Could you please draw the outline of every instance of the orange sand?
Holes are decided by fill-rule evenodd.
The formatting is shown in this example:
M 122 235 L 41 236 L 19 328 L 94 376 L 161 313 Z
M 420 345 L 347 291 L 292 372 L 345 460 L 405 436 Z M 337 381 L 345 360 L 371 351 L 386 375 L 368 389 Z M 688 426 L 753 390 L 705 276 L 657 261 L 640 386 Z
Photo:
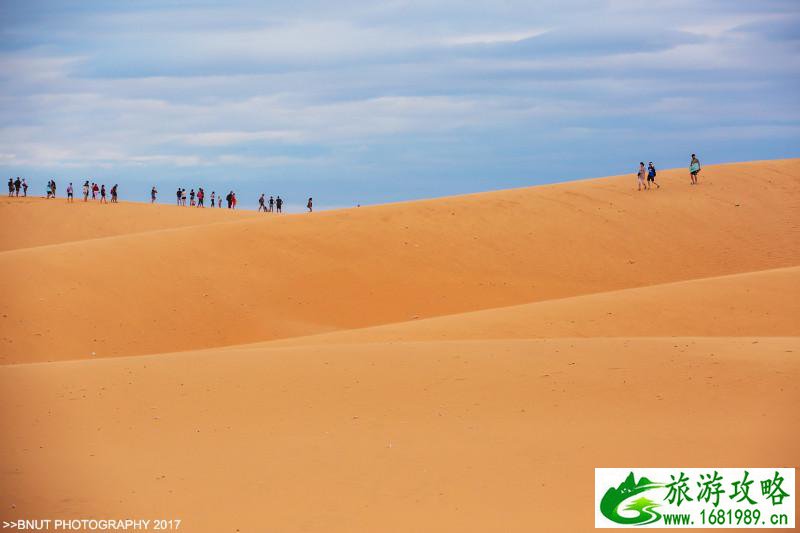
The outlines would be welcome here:
M 62 198 L 48 200 L 33 197 L 8 199 L 0 196 L 0 219 L 10 231 L 4 231 L 0 238 L 0 251 L 41 246 L 135 233 L 236 220 L 258 216 L 252 211 L 217 209 L 188 209 L 169 204 L 151 204 L 123 202 L 113 205 L 90 201 L 85 203 L 81 199 L 69 204 Z
M 4 407 L 0 422 L 0 518 L 91 517 L 182 518 L 185 531 L 586 531 L 592 529 L 594 466 L 798 466 L 800 428 L 800 159 L 705 167 L 698 187 L 689 187 L 685 170 L 659 172 L 663 189 L 638 194 L 631 176 L 339 211 L 279 217 L 144 205 L 69 206 L 60 200 L 0 200 L 4 226 L 25 227 L 26 236 L 4 234 L 0 246 L 0 398 Z

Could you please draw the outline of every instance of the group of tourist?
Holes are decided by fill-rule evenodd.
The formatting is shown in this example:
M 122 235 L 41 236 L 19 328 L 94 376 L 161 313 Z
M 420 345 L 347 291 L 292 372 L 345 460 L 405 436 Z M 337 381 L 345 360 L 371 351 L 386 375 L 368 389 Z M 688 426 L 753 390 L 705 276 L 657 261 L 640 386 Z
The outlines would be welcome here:
M 180 206 L 205 207 L 206 192 L 201 186 L 196 190 L 192 187 L 187 194 L 186 188 L 178 188 L 176 191 L 176 203 Z M 225 206 L 229 209 L 236 209 L 237 203 L 237 197 L 235 192 L 231 190 L 225 196 L 217 195 L 216 191 L 212 191 L 209 196 L 210 203 L 209 208 L 221 208 Z M 258 211 L 281 213 L 284 205 L 284 200 L 279 196 L 270 196 L 268 200 L 263 192 L 258 199 Z M 158 190 L 154 185 L 151 189 L 151 204 L 157 201 Z M 309 197 L 307 206 L 310 213 L 313 209 L 313 199 Z
M 25 178 L 15 177 L 17 179 L 9 178 L 8 183 L 8 197 L 14 196 L 19 197 L 22 190 L 23 194 L 23 198 L 27 196 L 28 185 Z
M 83 201 L 88 203 L 90 193 L 93 201 L 99 199 L 101 204 L 108 204 L 108 194 L 111 193 L 111 204 L 117 204 L 117 188 L 120 186 L 115 183 L 111 190 L 106 190 L 106 184 L 99 185 L 96 183 L 89 184 L 89 180 L 86 180 L 83 184 L 82 190 L 83 194 Z M 72 186 L 72 181 L 67 187 L 67 202 L 75 202 L 75 190 Z M 56 198 L 56 182 L 51 180 L 52 186 L 48 186 L 48 197 L 49 199 L 52 191 L 52 198 Z
M 187 195 L 188 197 L 189 201 L 188 205 L 194 207 L 205 207 L 205 202 L 206 194 L 205 190 L 200 186 L 197 191 L 192 188 L 188 194 L 188 196 L 185 188 L 181 188 L 179 187 L 176 192 L 176 201 L 179 206 L 187 206 Z M 215 207 L 217 196 L 213 190 L 210 196 L 210 207 Z M 154 185 L 151 189 L 151 203 L 155 202 L 157 198 L 157 190 Z M 222 207 L 220 200 L 219 207 Z M 232 190 L 230 194 L 232 196 Z
M 637 178 L 638 190 L 649 190 L 653 184 L 660 189 L 660 185 L 656 181 L 657 172 L 652 160 L 646 167 L 644 162 L 640 162 L 639 168 L 637 172 Z M 696 185 L 698 182 L 698 175 L 701 169 L 699 160 L 695 154 L 692 154 L 689 168 L 690 172 L 691 185 Z
M 258 202 L 259 204 L 258 211 L 271 212 L 281 213 L 282 211 L 284 200 L 279 196 L 276 197 L 270 196 L 268 200 L 265 198 L 265 194 L 263 193 L 259 196 Z
M 83 201 L 88 201 L 90 194 L 93 201 L 99 199 L 101 203 L 108 203 L 107 196 L 107 190 L 105 184 L 99 185 L 95 183 L 90 184 L 88 180 L 83 184 L 82 190 L 83 194 Z M 27 197 L 28 184 L 25 178 L 18 177 L 15 179 L 9 178 L 8 183 L 8 188 L 9 196 L 20 196 L 20 190 L 23 197 Z M 46 190 L 46 199 L 56 198 L 57 187 L 55 179 L 51 179 L 47 181 Z M 111 203 L 117 203 L 118 197 L 118 184 L 114 184 L 109 191 L 111 199 Z M 67 202 L 74 202 L 74 188 L 72 183 L 70 182 L 66 189 Z
M 646 168 L 644 162 L 640 162 L 640 166 L 637 173 L 638 185 L 638 190 L 649 190 L 653 183 L 658 189 L 660 186 L 655 180 L 657 173 L 653 163 L 651 161 Z
M 193 188 L 187 193 L 186 189 L 178 187 L 176 191 L 176 201 L 178 206 L 187 206 L 205 208 L 206 192 L 201 186 L 196 190 Z M 224 204 L 229 209 L 236 209 L 237 201 L 236 193 L 232 190 L 224 196 L 224 201 L 222 194 L 218 194 L 214 191 L 211 192 L 209 197 L 210 203 L 210 208 L 222 208 Z M 151 203 L 155 203 L 157 200 L 158 189 L 154 186 L 151 189 Z
M 192 188 L 187 195 L 186 189 L 179 187 L 176 192 L 177 205 L 186 207 L 188 198 L 188 205 L 194 207 L 205 207 L 206 192 L 201 186 L 196 191 Z M 656 181 L 657 171 L 652 161 L 647 166 L 641 161 L 637 172 L 638 190 L 650 190 L 653 185 L 660 190 L 660 184 Z M 107 192 L 105 184 L 90 183 L 87 179 L 82 187 L 83 201 L 87 202 L 90 195 L 92 200 L 99 199 L 100 203 L 107 203 Z M 279 196 L 271 196 L 267 199 L 263 192 L 258 199 L 258 211 L 281 213 L 285 201 Z M 28 185 L 25 178 L 8 178 L 8 195 L 19 197 L 21 191 L 23 197 L 27 197 Z M 701 167 L 696 154 L 692 154 L 689 169 L 690 173 L 691 185 L 696 185 Z M 235 209 L 237 204 L 237 196 L 232 190 L 224 196 L 224 202 L 228 209 Z M 213 190 L 210 195 L 210 207 L 223 208 L 223 197 Z M 46 195 L 47 199 L 56 197 L 56 183 L 54 179 L 50 179 L 47 184 Z M 114 184 L 110 189 L 111 203 L 117 203 L 118 193 L 118 185 Z M 70 182 L 66 190 L 68 202 L 74 202 L 73 184 Z M 151 189 L 151 203 L 156 203 L 158 191 L 154 185 Z M 313 212 L 313 198 L 309 197 L 306 206 L 309 212 Z
M 118 203 L 118 184 L 115 184 L 107 191 L 105 184 L 90 183 L 87 179 L 82 186 L 82 191 L 83 201 L 88 202 L 90 194 L 93 201 L 99 199 L 100 203 L 108 203 L 107 197 L 109 192 L 111 197 L 111 203 Z M 74 191 L 73 184 L 70 182 L 67 188 L 67 202 L 74 202 Z M 53 190 L 53 197 L 55 197 L 55 190 Z
M 98 200 L 102 203 L 108 203 L 107 197 L 110 193 L 111 203 L 117 203 L 118 197 L 118 184 L 113 185 L 107 192 L 105 184 L 90 183 L 87 179 L 82 186 L 83 201 Z M 177 206 L 205 207 L 206 191 L 200 186 L 196 192 L 193 188 L 187 193 L 185 188 L 179 187 L 176 192 Z M 222 208 L 224 204 L 228 209 L 235 209 L 237 205 L 236 193 L 232 190 L 223 197 L 212 190 L 209 199 L 211 208 Z M 280 196 L 270 196 L 267 201 L 263 192 L 258 200 L 259 204 L 258 211 L 282 213 L 284 201 Z M 28 184 L 25 178 L 18 177 L 14 179 L 9 177 L 8 184 L 9 196 L 20 196 L 21 191 L 23 197 L 27 196 Z M 52 179 L 47 181 L 46 198 L 56 198 L 56 181 Z M 68 202 L 74 202 L 74 191 L 73 184 L 69 183 L 66 192 Z M 154 185 L 150 191 L 151 203 L 156 203 L 158 191 Z M 312 212 L 312 198 L 308 198 L 307 209 Z

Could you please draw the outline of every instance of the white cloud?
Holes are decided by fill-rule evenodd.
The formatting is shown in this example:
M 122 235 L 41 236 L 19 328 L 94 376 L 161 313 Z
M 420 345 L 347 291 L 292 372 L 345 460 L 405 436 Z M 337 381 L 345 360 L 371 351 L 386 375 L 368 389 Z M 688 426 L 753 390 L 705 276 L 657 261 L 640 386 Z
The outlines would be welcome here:
M 442 39 L 442 42 L 447 45 L 489 44 L 500 43 L 512 43 L 535 37 L 546 33 L 549 30 L 543 29 L 531 29 L 533 30 L 504 32 L 484 33 L 468 34 L 449 36 Z
M 167 138 L 171 140 L 175 140 L 189 145 L 208 146 L 224 146 L 255 141 L 276 141 L 297 142 L 303 140 L 304 136 L 302 132 L 283 130 L 263 130 L 261 131 L 217 131 L 194 133 L 179 134 Z
M 724 10 L 714 1 L 611 2 L 509 2 L 435 3 L 414 0 L 365 5 L 359 2 L 278 4 L 269 9 L 235 5 L 220 9 L 135 8 L 56 21 L 43 12 L 34 24 L 0 24 L 9 46 L 0 55 L 0 166 L 54 168 L 219 169 L 257 173 L 259 168 L 295 170 L 298 176 L 329 174 L 347 179 L 354 173 L 383 169 L 454 176 L 470 169 L 471 156 L 486 162 L 489 173 L 513 160 L 530 161 L 556 151 L 565 152 L 595 136 L 610 144 L 615 134 L 627 144 L 645 142 L 654 129 L 666 140 L 684 134 L 685 120 L 701 115 L 708 128 L 693 131 L 709 140 L 796 140 L 799 112 L 795 95 L 800 61 L 795 44 L 766 39 L 758 30 L 736 32 L 741 24 L 779 20 L 783 11 L 733 2 Z M 587 162 L 576 159 L 560 162 L 575 169 Z M 507 171 L 523 176 L 528 167 L 520 166 Z M 669 151 L 678 141 L 671 140 L 662 148 Z M 654 40 L 638 44 L 639 34 Z

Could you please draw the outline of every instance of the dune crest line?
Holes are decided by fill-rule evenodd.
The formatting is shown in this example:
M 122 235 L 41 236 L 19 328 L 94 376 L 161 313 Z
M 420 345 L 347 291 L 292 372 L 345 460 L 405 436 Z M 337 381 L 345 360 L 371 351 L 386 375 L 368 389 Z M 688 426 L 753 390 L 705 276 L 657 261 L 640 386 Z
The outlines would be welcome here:
M 706 166 L 699 186 L 689 187 L 685 169 L 659 171 L 661 190 L 637 193 L 632 175 L 287 217 L 279 220 L 247 215 L 228 224 L 197 225 L 166 231 L 142 232 L 0 254 L 0 294 L 9 295 L 0 302 L 0 363 L 90 358 L 181 351 L 330 332 L 665 283 L 800 265 L 800 159 Z M 120 204 L 87 211 L 80 216 L 112 216 Z M 203 210 L 169 208 L 170 216 L 184 211 L 202 216 Z

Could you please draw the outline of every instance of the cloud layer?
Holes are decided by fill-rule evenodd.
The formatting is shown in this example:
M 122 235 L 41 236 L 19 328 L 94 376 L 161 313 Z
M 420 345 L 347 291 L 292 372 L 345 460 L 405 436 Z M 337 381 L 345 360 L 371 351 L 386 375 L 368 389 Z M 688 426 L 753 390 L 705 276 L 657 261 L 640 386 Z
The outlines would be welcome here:
M 680 165 L 693 150 L 710 162 L 800 155 L 800 4 L 794 1 L 704 1 L 436 2 L 327 2 L 306 0 L 292 3 L 231 2 L 222 7 L 212 2 L 79 2 L 2 2 L 0 14 L 0 166 L 5 174 L 76 179 L 87 175 L 120 182 L 133 198 L 145 198 L 150 184 L 237 188 L 248 198 L 263 190 L 301 199 L 313 194 L 320 205 L 346 205 L 454 193 L 623 172 L 643 158 L 665 166 Z

